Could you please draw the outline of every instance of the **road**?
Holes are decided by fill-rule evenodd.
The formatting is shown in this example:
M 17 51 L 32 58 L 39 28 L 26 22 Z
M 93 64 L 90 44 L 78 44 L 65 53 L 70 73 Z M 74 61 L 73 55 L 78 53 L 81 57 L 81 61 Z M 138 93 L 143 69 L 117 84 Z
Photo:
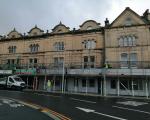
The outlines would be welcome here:
M 39 111 L 31 108 L 17 101 L 3 97 L 0 97 L 0 120 L 55 120 L 53 119 Z
M 66 120 L 69 120 L 69 118 L 72 120 L 149 120 L 150 118 L 150 101 L 148 100 L 141 100 L 125 98 L 112 98 L 94 97 L 75 95 L 66 95 L 50 93 L 43 93 L 29 92 L 9 91 L 5 91 L 1 90 L 0 92 L 0 96 L 7 97 L 23 101 L 27 103 L 33 103 L 42 106 L 58 113 L 61 115 L 63 115 Z

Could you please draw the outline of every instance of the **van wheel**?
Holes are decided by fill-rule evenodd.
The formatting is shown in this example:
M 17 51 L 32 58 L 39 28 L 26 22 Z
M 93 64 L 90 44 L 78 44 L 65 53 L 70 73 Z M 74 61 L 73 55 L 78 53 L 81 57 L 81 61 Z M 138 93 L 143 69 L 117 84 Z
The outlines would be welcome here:
M 11 89 L 15 90 L 15 86 L 12 86 Z

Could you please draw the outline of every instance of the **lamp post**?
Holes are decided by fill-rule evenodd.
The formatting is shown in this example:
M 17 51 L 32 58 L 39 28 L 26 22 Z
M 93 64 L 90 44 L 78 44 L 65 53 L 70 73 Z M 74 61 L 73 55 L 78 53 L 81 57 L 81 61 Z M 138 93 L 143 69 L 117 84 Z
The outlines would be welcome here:
M 106 96 L 106 68 L 104 68 L 103 71 L 103 95 Z
M 61 86 L 62 90 L 61 88 L 62 93 L 64 93 L 64 60 L 63 60 L 62 73 L 62 88 Z

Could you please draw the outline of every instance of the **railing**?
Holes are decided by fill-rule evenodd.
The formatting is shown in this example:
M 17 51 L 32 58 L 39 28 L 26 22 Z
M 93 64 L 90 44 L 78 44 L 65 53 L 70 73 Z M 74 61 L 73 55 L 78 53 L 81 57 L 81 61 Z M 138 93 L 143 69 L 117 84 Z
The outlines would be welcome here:
M 16 69 L 27 69 L 31 68 L 44 69 L 62 69 L 63 67 L 63 63 L 58 64 L 50 63 L 37 63 L 33 64 L 0 64 L 0 69 L 2 70 L 6 70 L 11 69 L 9 70 Z M 150 69 L 150 61 L 118 61 L 120 62 L 116 61 L 107 61 L 107 64 L 109 64 L 109 67 L 115 69 L 125 68 L 129 68 L 146 69 Z M 95 68 L 97 69 L 104 68 L 104 65 L 102 63 L 90 62 L 92 63 L 88 62 L 83 62 L 85 63 L 77 62 L 74 62 L 70 63 L 64 63 L 64 68 L 71 69 L 84 69 Z
M 111 67 L 112 68 L 116 69 L 121 68 L 131 68 L 144 69 L 150 69 L 150 61 L 107 61 L 107 62 Z
M 63 63 L 55 64 L 57 63 L 37 63 L 33 64 L 2 64 L 0 65 L 0 69 L 4 70 L 8 69 L 6 70 L 11 69 L 11 70 L 14 69 L 27 69 L 31 68 L 42 69 L 62 69 L 63 67 Z M 84 63 L 86 62 L 83 63 L 76 62 L 72 63 L 67 64 L 69 63 L 64 63 L 64 68 L 71 69 L 81 69 L 96 68 L 101 68 L 103 67 L 102 63 L 88 62 Z

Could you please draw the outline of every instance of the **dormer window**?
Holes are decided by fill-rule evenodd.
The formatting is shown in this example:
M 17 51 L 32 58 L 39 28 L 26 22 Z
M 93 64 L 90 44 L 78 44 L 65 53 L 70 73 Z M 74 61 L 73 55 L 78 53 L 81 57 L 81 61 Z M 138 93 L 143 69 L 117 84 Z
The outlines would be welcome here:
M 91 30 L 92 28 L 92 26 L 88 26 L 87 29 L 87 30 Z
M 37 34 L 37 32 L 35 32 L 32 34 L 36 36 Z
M 61 28 L 60 30 L 59 28 L 58 32 L 62 32 Z
M 15 35 L 12 35 L 12 38 L 15 38 Z

